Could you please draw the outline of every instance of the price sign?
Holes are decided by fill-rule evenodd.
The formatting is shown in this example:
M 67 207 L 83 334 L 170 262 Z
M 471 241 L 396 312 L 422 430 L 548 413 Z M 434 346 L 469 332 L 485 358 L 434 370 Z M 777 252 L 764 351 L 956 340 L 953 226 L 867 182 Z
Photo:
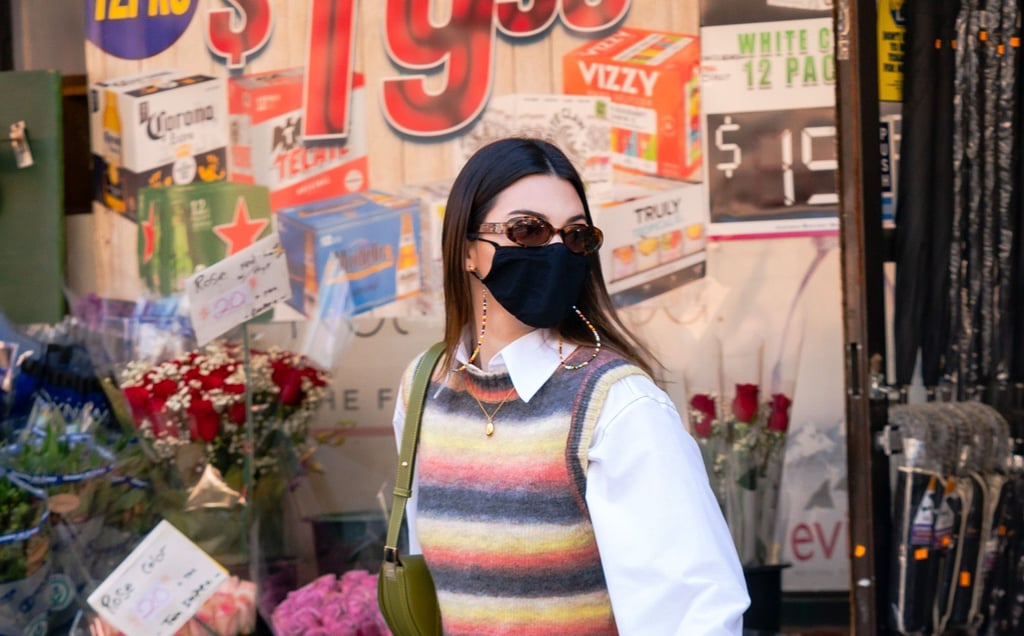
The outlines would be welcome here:
M 227 578 L 227 572 L 216 562 L 167 521 L 162 521 L 87 599 L 90 606 L 105 620 L 129 636 L 160 636 L 173 634 L 192 617 Z
M 723 25 L 727 24 L 784 21 L 818 17 L 831 18 L 834 0 L 700 0 L 700 22 L 702 26 Z
M 186 281 L 186 295 L 189 300 L 189 310 L 198 343 L 203 344 L 236 326 L 270 309 L 276 304 L 291 298 L 286 256 L 275 233 L 195 274 Z
M 711 222 L 720 222 L 834 216 L 838 202 L 836 183 L 837 158 L 836 151 L 836 132 L 833 108 L 827 107 L 799 110 L 709 114 L 707 118 L 708 133 L 707 180 Z
M 704 102 L 705 189 L 711 224 L 708 234 L 719 237 L 746 237 L 834 233 L 838 228 L 837 154 L 834 100 L 835 90 L 834 40 L 831 19 L 812 18 L 808 19 L 721 24 L 702 28 L 702 87 Z

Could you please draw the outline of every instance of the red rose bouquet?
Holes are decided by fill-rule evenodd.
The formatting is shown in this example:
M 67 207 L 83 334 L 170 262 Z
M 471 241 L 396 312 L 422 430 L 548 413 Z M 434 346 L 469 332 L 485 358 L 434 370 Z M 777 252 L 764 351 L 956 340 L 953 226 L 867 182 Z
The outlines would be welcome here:
M 735 383 L 732 397 L 723 399 L 713 392 L 689 393 L 687 411 L 693 432 L 701 449 L 711 485 L 722 508 L 741 559 L 745 565 L 765 564 L 777 561 L 774 536 L 786 436 L 792 399 L 784 392 L 773 393 L 768 400 L 762 400 L 759 385 L 751 383 Z
M 229 566 L 248 559 L 243 547 L 247 530 L 240 511 L 251 502 L 254 518 L 260 522 L 260 546 L 263 557 L 273 557 L 280 541 L 264 542 L 264 538 L 281 534 L 281 501 L 291 482 L 311 466 L 315 445 L 309 434 L 309 425 L 326 392 L 327 376 L 299 355 L 277 349 L 250 351 L 248 382 L 251 410 L 246 409 L 247 380 L 243 348 L 235 345 L 216 343 L 155 365 L 138 362 L 130 363 L 121 375 L 121 384 L 142 444 L 159 469 L 155 491 L 161 513 L 205 550 Z M 251 468 L 252 483 L 246 481 L 247 453 Z

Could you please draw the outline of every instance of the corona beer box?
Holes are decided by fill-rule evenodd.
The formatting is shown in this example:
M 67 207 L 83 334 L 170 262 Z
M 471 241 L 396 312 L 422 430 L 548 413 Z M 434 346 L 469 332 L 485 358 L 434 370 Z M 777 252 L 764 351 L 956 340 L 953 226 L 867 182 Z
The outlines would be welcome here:
M 633 171 L 680 179 L 698 179 L 701 160 L 699 42 L 698 36 L 624 28 L 603 39 L 586 43 L 563 56 L 563 91 L 567 94 L 601 95 L 610 99 L 608 118 L 611 125 L 612 162 L 618 167 Z
M 164 296 L 183 290 L 186 279 L 200 267 L 210 265 L 240 251 L 271 232 L 271 216 L 268 191 L 264 186 L 218 182 L 142 189 L 139 193 L 138 258 L 140 275 L 147 287 Z
M 644 176 L 624 175 L 614 185 L 611 200 L 603 202 L 590 202 L 591 213 L 595 225 L 603 231 L 605 239 L 599 251 L 602 269 L 609 293 L 617 306 L 626 306 L 658 295 L 704 276 L 706 256 L 706 226 L 708 221 L 700 184 Z
M 96 198 L 109 208 L 134 219 L 138 216 L 138 193 L 141 188 L 218 181 L 226 178 L 227 117 L 224 80 L 203 75 L 192 75 L 169 70 L 93 83 L 90 89 L 91 132 L 94 166 L 101 174 L 99 191 Z
M 310 317 L 320 315 L 319 304 L 325 297 L 337 298 L 339 288 L 347 287 L 350 312 L 357 314 L 403 299 L 415 297 L 421 289 L 420 243 L 420 205 L 418 200 L 367 190 L 320 203 L 281 210 L 276 215 L 281 244 L 286 253 L 292 290 L 291 306 Z
M 350 125 L 347 139 L 343 142 L 324 142 L 306 143 L 302 139 L 303 68 L 257 74 L 231 79 L 228 86 L 228 106 L 230 122 L 229 180 L 269 186 L 273 211 L 338 197 L 368 188 L 367 128 L 364 81 L 361 73 L 353 77 Z

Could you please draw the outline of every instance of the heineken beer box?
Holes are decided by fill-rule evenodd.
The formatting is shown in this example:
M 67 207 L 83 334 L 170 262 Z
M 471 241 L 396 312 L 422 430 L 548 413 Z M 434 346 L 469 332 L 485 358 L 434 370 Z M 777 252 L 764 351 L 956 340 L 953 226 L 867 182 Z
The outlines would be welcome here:
M 227 119 L 224 80 L 203 75 L 189 75 L 174 71 L 159 71 L 153 73 L 95 83 L 90 88 L 93 163 L 101 173 L 101 191 L 96 198 L 104 205 L 133 219 L 138 217 L 138 192 L 141 188 L 218 181 L 226 178 Z
M 705 271 L 707 217 L 699 184 L 642 176 L 625 176 L 615 182 L 610 201 L 589 203 L 594 224 L 603 231 L 605 239 L 599 252 L 604 276 L 609 291 L 616 306 L 626 306 L 661 294 L 703 276 Z
M 308 316 L 320 315 L 319 304 L 326 297 L 336 298 L 340 289 L 346 287 L 352 313 L 357 314 L 402 299 L 416 296 L 421 290 L 420 244 L 421 245 L 419 200 L 368 190 L 328 201 L 283 210 L 277 213 L 277 223 L 282 246 L 287 256 L 292 292 L 291 305 Z
M 156 188 L 144 188 L 139 192 L 138 255 L 140 275 L 147 286 L 163 296 L 182 291 L 186 279 L 203 266 L 208 266 L 240 251 L 271 232 L 271 215 L 268 191 L 264 186 L 218 182 Z
M 317 141 L 310 144 L 302 139 L 303 68 L 249 75 L 231 79 L 228 86 L 228 106 L 230 122 L 229 180 L 262 184 L 270 188 L 272 210 L 282 209 L 338 197 L 368 188 L 365 88 L 362 74 L 353 77 L 350 118 L 347 139 L 339 142 Z
M 680 179 L 698 178 L 701 165 L 699 43 L 698 36 L 623 28 L 606 38 L 584 44 L 563 56 L 563 91 L 567 94 L 600 95 L 609 98 L 608 118 L 611 128 L 612 161 L 618 167 L 633 171 Z

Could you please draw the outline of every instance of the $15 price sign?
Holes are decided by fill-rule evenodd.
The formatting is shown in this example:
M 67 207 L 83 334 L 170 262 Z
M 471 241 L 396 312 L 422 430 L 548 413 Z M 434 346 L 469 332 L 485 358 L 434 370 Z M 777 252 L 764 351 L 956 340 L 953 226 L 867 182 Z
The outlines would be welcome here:
M 192 617 L 227 578 L 227 572 L 216 562 L 167 521 L 162 521 L 87 599 L 90 606 L 106 621 L 129 636 L 160 636 L 173 634 Z
M 277 234 L 275 233 L 193 275 L 186 281 L 186 295 L 189 301 L 189 311 L 198 344 L 202 345 L 240 324 L 263 313 L 291 296 L 286 258 Z

